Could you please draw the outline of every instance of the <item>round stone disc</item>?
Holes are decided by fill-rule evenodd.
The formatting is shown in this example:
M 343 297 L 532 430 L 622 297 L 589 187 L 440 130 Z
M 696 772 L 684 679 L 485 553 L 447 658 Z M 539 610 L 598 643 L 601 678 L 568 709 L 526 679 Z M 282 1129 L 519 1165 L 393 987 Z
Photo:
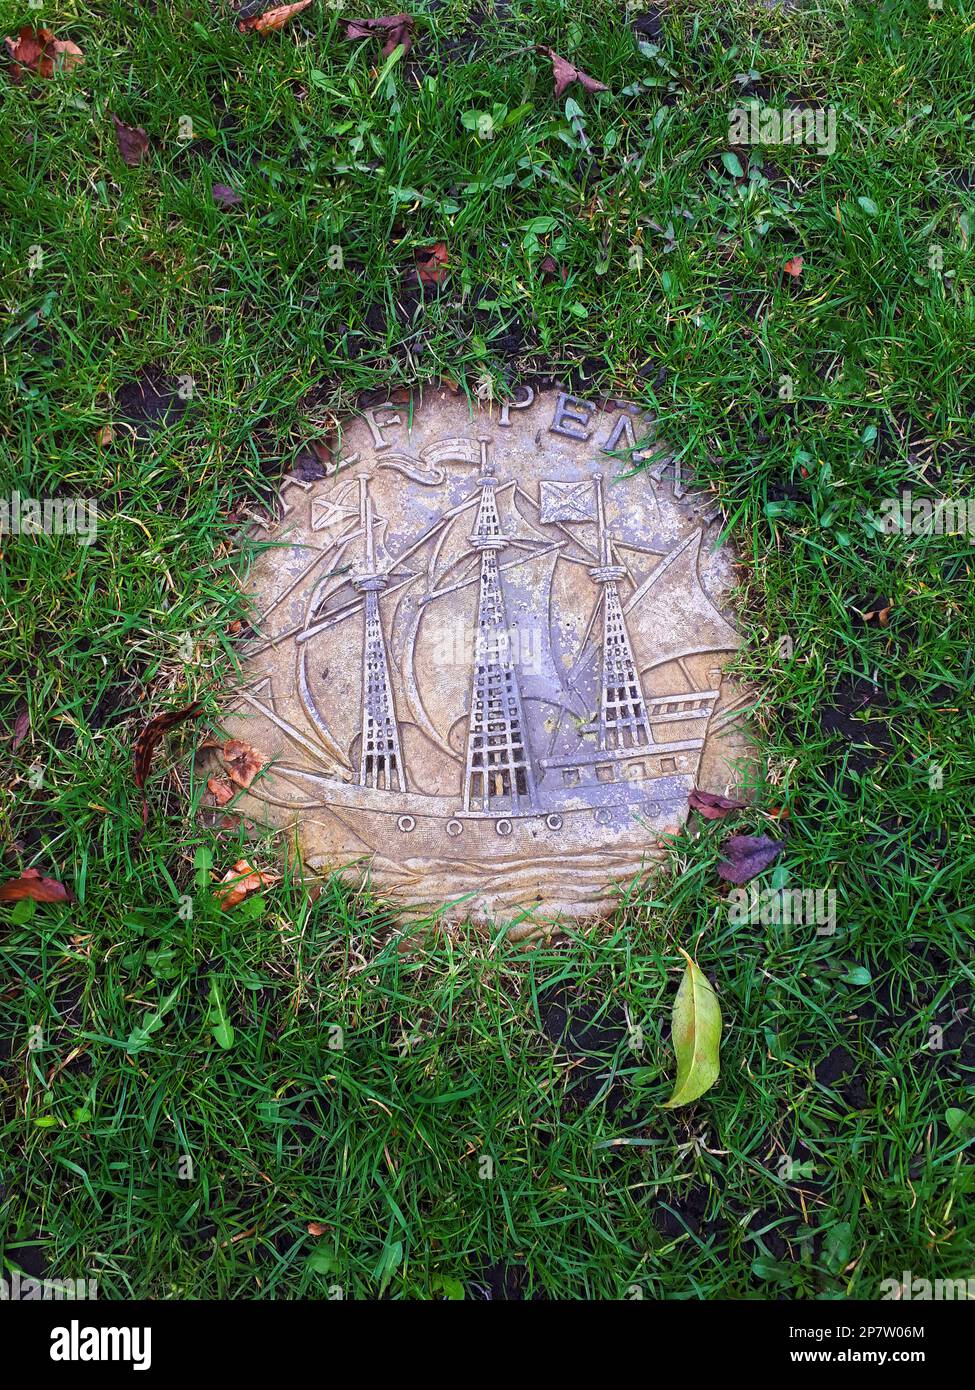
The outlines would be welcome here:
M 430 388 L 410 404 L 373 407 L 346 424 L 336 465 L 318 482 L 290 479 L 247 584 L 257 610 L 226 725 L 229 735 L 256 750 L 264 764 L 240 806 L 246 814 L 281 828 L 296 823 L 304 867 L 319 874 L 342 868 L 407 909 L 447 909 L 448 919 L 519 919 L 530 928 L 565 917 L 588 919 L 613 907 L 616 883 L 629 881 L 662 852 L 661 837 L 684 821 L 693 787 L 722 791 L 735 779 L 729 763 L 744 751 L 735 716 L 743 701 L 722 673 L 739 640 L 727 609 L 732 556 L 715 545 L 719 521 L 707 498 L 684 490 L 648 419 L 632 407 L 607 406 L 522 386 L 511 405 L 472 409 L 463 397 Z

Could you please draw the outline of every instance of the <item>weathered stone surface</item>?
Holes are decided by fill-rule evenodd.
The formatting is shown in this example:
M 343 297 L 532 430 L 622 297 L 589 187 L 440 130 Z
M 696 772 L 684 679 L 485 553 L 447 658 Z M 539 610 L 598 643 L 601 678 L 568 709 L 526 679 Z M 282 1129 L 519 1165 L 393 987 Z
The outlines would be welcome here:
M 514 405 L 472 412 L 464 398 L 428 389 L 421 401 L 369 410 L 345 427 L 338 463 L 324 480 L 285 485 L 281 514 L 247 581 L 259 615 L 241 656 L 244 678 L 226 723 L 228 733 L 256 747 L 267 763 L 241 808 L 280 827 L 297 821 L 304 867 L 318 873 L 345 866 L 406 908 L 449 905 L 448 918 L 522 918 L 523 925 L 599 915 L 614 905 L 613 881 L 628 881 L 661 852 L 659 838 L 686 818 L 688 792 L 696 785 L 720 792 L 735 779 L 728 762 L 744 752 L 736 717 L 743 699 L 721 672 L 738 639 L 726 610 L 732 568 L 728 550 L 713 548 L 718 529 L 707 498 L 685 493 L 643 416 L 629 408 L 602 409 L 556 392 L 534 394 L 523 386 Z M 635 476 L 623 477 L 642 448 L 649 463 Z

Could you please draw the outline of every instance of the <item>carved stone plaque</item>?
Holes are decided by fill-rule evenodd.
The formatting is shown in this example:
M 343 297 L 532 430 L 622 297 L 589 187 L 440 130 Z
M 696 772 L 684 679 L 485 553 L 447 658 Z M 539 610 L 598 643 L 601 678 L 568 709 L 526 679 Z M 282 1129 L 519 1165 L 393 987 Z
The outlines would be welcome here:
M 714 544 L 719 529 L 708 499 L 684 491 L 647 418 L 625 406 L 602 409 L 564 394 L 521 388 L 509 406 L 472 410 L 465 398 L 431 389 L 410 404 L 374 407 L 345 426 L 336 464 L 320 482 L 287 481 L 279 514 L 247 582 L 257 610 L 226 728 L 261 754 L 265 766 L 239 805 L 248 815 L 283 828 L 295 822 L 305 870 L 346 869 L 407 908 L 448 908 L 447 918 L 542 923 L 600 915 L 615 902 L 614 882 L 628 881 L 661 852 L 661 836 L 684 820 L 692 787 L 724 791 L 744 748 L 735 720 L 743 698 L 723 678 L 723 666 L 739 641 L 726 611 L 732 557 Z

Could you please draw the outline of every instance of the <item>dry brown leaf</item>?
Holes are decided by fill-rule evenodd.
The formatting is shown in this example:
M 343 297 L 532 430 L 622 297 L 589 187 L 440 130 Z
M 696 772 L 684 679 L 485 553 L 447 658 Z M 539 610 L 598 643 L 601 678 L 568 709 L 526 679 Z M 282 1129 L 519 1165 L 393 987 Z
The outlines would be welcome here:
M 887 604 L 865 612 L 861 615 L 864 623 L 869 623 L 875 621 L 881 626 L 888 626 L 890 615 L 892 611 L 893 605 Z
M 12 64 L 11 75 L 15 82 L 20 82 L 24 68 L 50 79 L 56 71 L 70 69 L 84 62 L 83 51 L 71 41 L 57 39 L 51 30 L 44 28 L 35 31 L 29 26 L 24 26 L 16 37 L 5 37 L 4 43 Z
M 140 165 L 149 149 L 149 141 L 146 131 L 141 127 L 132 127 L 121 121 L 115 114 L 111 113 L 112 120 L 115 128 L 116 138 L 119 150 L 126 165 L 133 167 Z
M 239 739 L 229 739 L 220 750 L 220 756 L 231 780 L 241 787 L 248 788 L 263 765 L 263 759 L 259 753 L 249 745 Z
M 241 195 L 228 185 L 218 183 L 214 183 L 211 190 L 213 200 L 216 206 L 222 210 L 228 210 L 240 205 L 242 201 Z
M 31 725 L 29 709 L 25 702 L 19 709 L 15 719 L 11 747 L 11 751 L 15 752 L 23 741 L 30 729 Z
M 588 92 L 608 91 L 610 89 L 605 84 L 593 78 L 556 53 L 551 47 L 540 46 L 538 51 L 546 54 L 551 58 L 553 69 L 554 97 L 558 100 L 570 85 L 577 82 Z
M 214 797 L 218 805 L 225 805 L 232 799 L 235 794 L 233 787 L 226 779 L 218 777 L 209 777 L 207 783 L 208 790 Z
M 97 431 L 96 440 L 97 447 L 101 449 L 107 447 L 114 442 L 115 437 L 114 432 L 110 425 L 105 425 Z
M 331 454 L 326 444 L 316 439 L 311 439 L 295 460 L 291 472 L 304 483 L 318 481 L 326 477 L 331 463 Z
M 783 271 L 787 274 L 795 278 L 799 278 L 802 274 L 803 268 L 803 257 L 799 256 L 792 258 L 786 262 L 783 267 Z
M 134 777 L 136 788 L 143 789 L 149 772 L 152 759 L 155 750 L 162 738 L 170 729 L 197 714 L 202 707 L 201 702 L 195 702 L 186 707 L 158 715 L 145 726 L 136 739 L 133 752 L 134 760 Z M 148 802 L 143 794 L 142 805 L 142 816 L 144 824 L 148 818 Z
M 308 1234 L 317 1237 L 321 1237 L 327 1234 L 329 1227 L 321 1222 L 313 1221 L 308 1223 L 307 1228 Z
M 0 884 L 0 902 L 10 902 L 28 898 L 38 902 L 54 903 L 58 902 L 69 903 L 73 901 L 72 893 L 59 880 L 43 877 L 37 869 L 29 868 L 19 878 Z
M 724 819 L 730 812 L 746 809 L 746 803 L 733 798 L 726 797 L 705 791 L 694 789 L 689 794 L 688 799 L 689 807 L 706 819 Z
M 310 5 L 311 0 L 296 0 L 296 3 L 276 7 L 266 11 L 259 15 L 238 22 L 238 29 L 242 32 L 251 31 L 262 33 L 278 31 L 294 17 Z
M 768 868 L 779 856 L 785 847 L 784 843 L 765 836 L 736 835 L 722 842 L 721 849 L 725 857 L 718 862 L 717 871 L 721 879 L 736 885 L 743 885 Z
M 237 905 L 251 893 L 265 886 L 269 886 L 276 881 L 276 875 L 254 869 L 247 861 L 242 859 L 236 862 L 232 869 L 228 870 L 221 881 L 221 885 L 215 891 L 221 910 L 225 911 Z
M 539 272 L 543 277 L 554 278 L 561 278 L 564 283 L 569 273 L 565 267 L 561 267 L 554 257 L 550 255 L 546 255 L 539 264 Z
M 364 39 L 376 35 L 384 37 L 382 56 L 389 57 L 398 46 L 402 45 L 405 55 L 410 51 L 414 18 L 408 14 L 402 13 L 398 15 L 347 22 L 346 38 L 351 41 Z
M 416 263 L 417 275 L 421 283 L 425 285 L 440 285 L 447 274 L 448 250 L 446 243 L 441 241 L 428 248 L 424 248 L 416 250 Z

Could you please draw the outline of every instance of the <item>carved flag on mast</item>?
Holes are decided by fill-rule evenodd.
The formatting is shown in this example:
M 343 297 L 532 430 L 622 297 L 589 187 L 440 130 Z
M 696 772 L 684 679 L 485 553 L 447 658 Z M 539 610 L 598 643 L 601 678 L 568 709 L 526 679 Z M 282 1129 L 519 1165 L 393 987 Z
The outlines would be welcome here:
M 539 480 L 539 519 L 541 523 L 572 522 L 593 522 L 598 519 L 596 490 L 592 478 L 580 481 L 566 482 L 547 480 Z

